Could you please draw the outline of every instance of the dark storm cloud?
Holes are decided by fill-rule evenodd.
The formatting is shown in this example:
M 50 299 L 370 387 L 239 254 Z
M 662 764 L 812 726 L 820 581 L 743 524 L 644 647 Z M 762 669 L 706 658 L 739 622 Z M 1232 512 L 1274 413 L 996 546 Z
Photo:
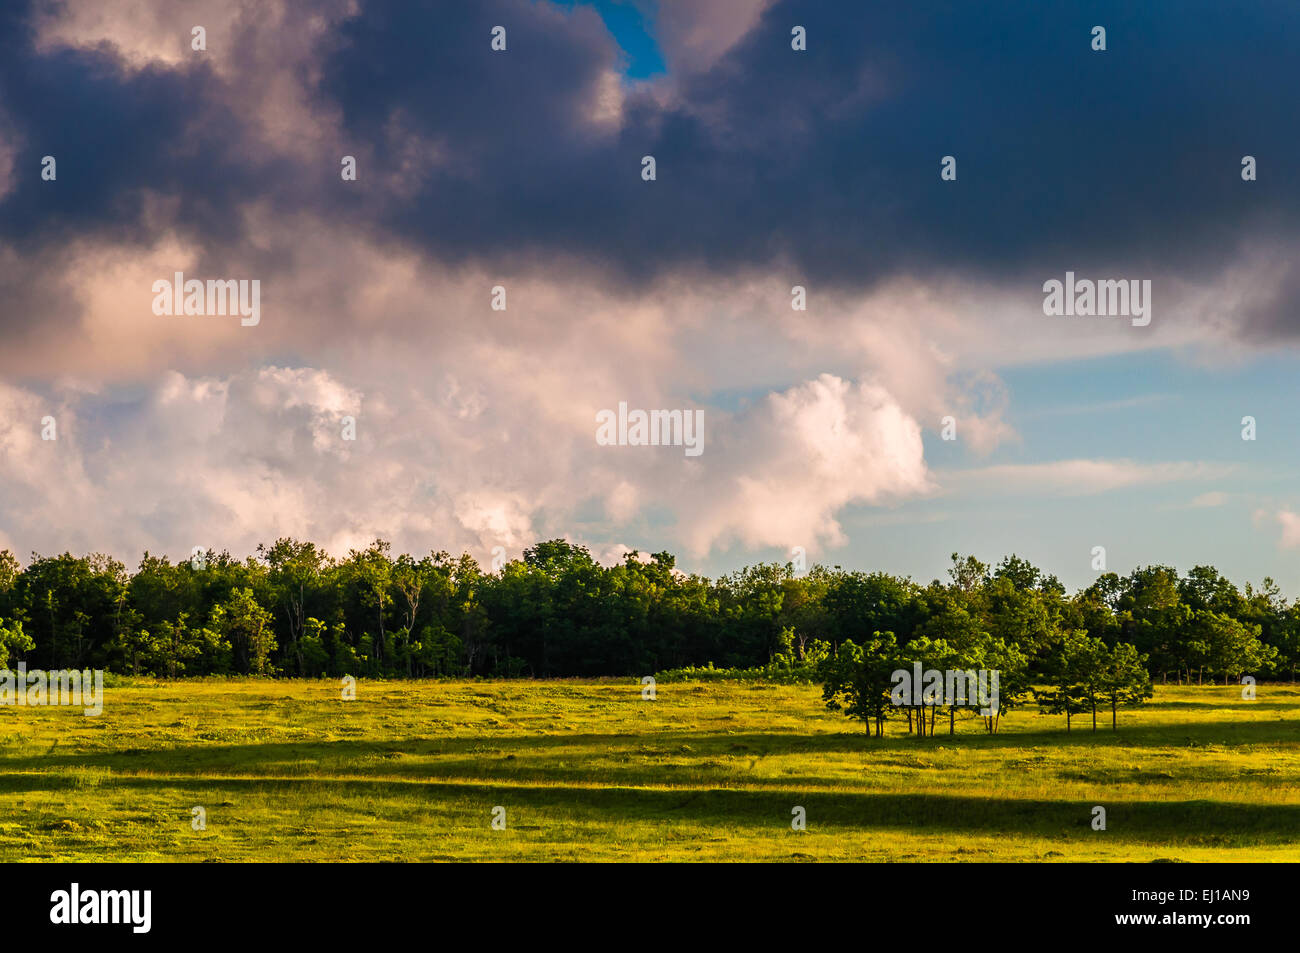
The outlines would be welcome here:
M 34 51 L 28 17 L 11 8 L 0 25 L 0 110 L 19 145 L 13 160 L 16 185 L 0 204 L 0 238 L 29 246 L 59 242 L 93 231 L 119 241 L 150 241 L 142 216 L 145 190 L 178 200 L 174 227 L 218 242 L 236 239 L 239 230 L 231 211 L 263 191 L 266 182 L 290 178 L 291 169 L 254 165 L 242 151 L 241 116 L 219 100 L 219 82 L 205 64 L 176 70 L 155 66 L 127 73 L 111 49 Z M 41 182 L 41 159 L 48 154 L 57 160 L 57 183 Z
M 742 41 L 708 71 L 682 78 L 667 107 L 645 90 L 628 92 L 621 126 L 605 132 L 589 121 L 605 72 L 618 68 L 620 53 L 595 11 L 522 1 L 476 4 L 370 0 L 321 49 L 317 105 L 341 115 L 343 144 L 367 159 L 355 188 L 339 188 L 336 155 L 311 168 L 269 157 L 248 143 L 245 105 L 224 96 L 220 80 L 204 65 L 122 72 L 108 50 L 35 54 L 22 9 L 9 5 L 0 19 L 0 108 L 23 142 L 16 163 L 25 181 L 0 202 L 0 238 L 33 243 L 80 231 L 117 230 L 123 240 L 141 241 L 140 195 L 147 189 L 181 201 L 176 224 L 214 245 L 239 241 L 237 208 L 256 200 L 403 237 L 443 260 L 499 261 L 501 269 L 559 254 L 576 257 L 632 282 L 685 267 L 727 270 L 790 258 L 798 278 L 856 289 L 900 272 L 1017 280 L 1036 296 L 1038 282 L 1069 269 L 1106 275 L 1211 277 L 1253 242 L 1294 240 L 1300 200 L 1300 136 L 1294 118 L 1295 53 L 1300 46 L 1300 6 L 1285 2 L 1053 3 L 777 3 Z M 36 188 L 29 182 L 44 153 L 60 156 L 59 190 Z M 1250 319 L 1270 332 L 1288 327 L 1290 300 Z M 1242 183 L 1239 162 L 1245 153 L 1259 158 L 1260 181 Z M 958 182 L 939 181 L 940 156 L 957 157 Z M 489 50 L 490 29 L 508 28 L 508 53 Z M 790 50 L 790 28 L 807 27 L 809 52 Z M 658 182 L 640 181 L 643 154 L 657 157 Z M 1094 24 L 1107 28 L 1107 51 L 1089 48 Z M 412 169 L 411 154 L 437 157 Z
M 108 43 L 93 49 L 35 50 L 33 16 L 40 5 L 13 2 L 0 15 L 0 136 L 13 151 L 9 193 L 0 199 L 0 242 L 27 257 L 0 259 L 0 285 L 6 306 L 0 309 L 0 332 L 8 345 L 37 338 L 52 339 L 82 319 L 67 281 L 74 241 L 146 248 L 159 239 L 159 228 L 170 229 L 193 241 L 200 250 L 200 266 L 248 240 L 239 214 L 243 205 L 296 180 L 292 165 L 249 144 L 241 108 L 226 101 L 222 82 L 202 59 L 181 69 L 155 64 L 139 70 L 125 69 L 118 52 Z M 162 199 L 171 217 L 164 222 L 149 219 L 150 199 Z M 41 179 L 42 157 L 49 155 L 57 161 L 56 182 Z
M 1300 6 L 1285 4 L 1166 3 L 1139 10 L 1129 3 L 789 3 L 777 4 L 723 61 L 685 85 L 681 103 L 666 110 L 634 96 L 620 134 L 612 142 L 573 134 L 572 114 L 607 53 L 603 45 L 578 43 L 567 28 L 517 10 L 443 9 L 436 27 L 407 3 L 369 3 L 327 62 L 323 92 L 344 104 L 346 121 L 355 135 L 374 138 L 395 113 L 408 117 L 408 128 L 447 143 L 458 161 L 431 174 L 416 199 L 392 214 L 391 223 L 442 256 L 499 255 L 565 248 L 635 276 L 702 260 L 722 269 L 787 253 L 809 277 L 855 285 L 898 270 L 957 270 L 992 275 L 1091 268 L 1133 272 L 1215 269 L 1253 236 L 1295 231 L 1300 143 L 1292 117 Z M 492 23 L 519 24 L 507 54 L 487 54 L 487 30 Z M 638 175 L 641 154 L 656 156 L 660 181 L 643 184 Z M 1239 164 L 1244 153 L 1259 158 L 1261 181 L 1243 183 Z M 940 156 L 957 156 L 958 182 L 939 181 Z M 790 27 L 808 27 L 809 52 L 790 51 Z M 1107 27 L 1107 51 L 1091 50 L 1091 27 Z

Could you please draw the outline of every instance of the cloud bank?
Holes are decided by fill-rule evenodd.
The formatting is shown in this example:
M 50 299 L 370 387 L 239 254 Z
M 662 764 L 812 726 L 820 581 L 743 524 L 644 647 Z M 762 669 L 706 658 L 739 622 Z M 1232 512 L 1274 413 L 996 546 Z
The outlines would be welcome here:
M 1017 440 L 999 371 L 1008 366 L 1163 347 L 1213 352 L 1289 341 L 1295 330 L 1298 181 L 1280 171 L 1300 146 L 1288 99 L 1299 10 L 1265 3 L 1254 18 L 1216 5 L 1040 4 L 1025 8 L 734 1 L 659 4 L 656 21 L 667 74 L 631 82 L 617 41 L 591 7 L 519 0 L 468 5 L 350 0 L 243 4 L 108 0 L 93 4 L 9 3 L 0 13 L 0 529 L 16 548 L 188 551 L 194 544 L 243 551 L 278 533 L 311 536 L 338 550 L 384 534 L 406 549 L 520 547 L 543 535 L 573 535 L 609 548 L 653 539 L 702 557 L 716 550 L 843 546 L 845 508 L 889 506 L 974 484 L 1120 487 L 1190 479 L 1200 463 L 1063 460 L 1022 468 L 982 461 Z M 710 442 L 702 459 L 596 445 L 591 415 L 624 400 L 635 406 L 704 408 Z M 1153 280 L 1153 325 L 1044 318 L 1041 283 L 1066 272 Z M 254 330 L 221 316 L 153 316 L 150 285 L 179 271 L 198 277 L 259 279 L 264 319 Z M 947 414 L 958 420 L 965 466 L 934 470 L 923 442 Z M 1107 52 L 1088 48 L 1092 23 L 1108 24 Z M 1244 154 L 1259 157 L 1259 181 L 1239 177 Z M 808 52 L 790 50 L 794 24 L 807 28 Z M 496 24 L 508 28 L 507 52 L 488 47 Z M 956 157 L 957 181 L 939 179 L 942 156 Z M 58 420 L 59 440 L 40 440 L 45 416 Z M 642 156 L 656 157 L 656 181 L 640 178 Z M 342 156 L 356 158 L 356 182 L 340 177 Z M 190 49 L 193 26 L 205 27 L 207 50 Z M 56 157 L 57 179 L 41 179 L 43 157 Z M 791 309 L 793 287 L 805 288 L 808 310 Z

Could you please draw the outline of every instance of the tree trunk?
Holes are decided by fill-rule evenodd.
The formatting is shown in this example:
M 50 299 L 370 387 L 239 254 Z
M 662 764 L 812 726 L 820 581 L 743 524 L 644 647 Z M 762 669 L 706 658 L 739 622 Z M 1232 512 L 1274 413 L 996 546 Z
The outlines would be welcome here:
M 1117 699 L 1112 698 L 1112 730 L 1117 731 Z

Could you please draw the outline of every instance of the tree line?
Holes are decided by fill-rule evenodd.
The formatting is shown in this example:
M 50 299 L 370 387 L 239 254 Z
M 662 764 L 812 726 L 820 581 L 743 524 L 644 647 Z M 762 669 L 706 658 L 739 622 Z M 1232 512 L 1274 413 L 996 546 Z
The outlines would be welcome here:
M 1050 680 L 1065 661 L 1127 645 L 1154 677 L 1180 683 L 1251 676 L 1294 679 L 1300 663 L 1300 603 L 1287 602 L 1273 582 L 1240 588 L 1206 565 L 1181 575 L 1172 567 L 1150 565 L 1123 576 L 1107 572 L 1076 594 L 1015 554 L 994 566 L 954 553 L 948 579 L 925 584 L 883 572 L 852 571 L 819 565 L 800 573 L 790 564 L 761 563 L 716 579 L 678 571 L 671 553 L 630 554 L 618 565 L 601 566 L 584 547 L 561 540 L 541 541 L 492 572 L 466 554 L 396 555 L 384 540 L 336 559 L 312 543 L 283 538 L 242 560 L 214 550 L 179 562 L 146 553 L 133 573 L 108 556 L 33 556 L 25 567 L 10 551 L 0 552 L 0 664 L 52 669 L 100 667 L 113 672 L 171 677 L 230 674 L 398 677 L 459 676 L 511 677 L 633 676 L 706 665 L 745 669 L 783 664 L 807 669 L 889 637 L 903 654 L 1003 665 L 1003 698 L 1015 705 L 1018 684 Z M 1081 703 L 1077 683 L 1062 675 L 1060 710 L 1068 716 L 1106 702 L 1095 685 Z

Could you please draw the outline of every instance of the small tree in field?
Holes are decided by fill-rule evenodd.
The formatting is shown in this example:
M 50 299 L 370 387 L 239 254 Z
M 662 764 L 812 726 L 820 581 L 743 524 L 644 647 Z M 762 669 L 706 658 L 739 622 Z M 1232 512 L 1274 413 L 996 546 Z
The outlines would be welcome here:
M 920 636 L 910 641 L 900 653 L 893 667 L 911 674 L 914 665 L 919 663 L 923 672 L 931 670 L 941 672 L 957 667 L 959 655 L 945 640 Z M 939 708 L 944 705 L 941 683 L 928 693 L 924 684 L 912 684 L 909 698 L 903 704 L 908 715 L 909 731 L 915 731 L 919 737 L 933 735 L 936 716 Z M 954 728 L 950 707 L 950 734 Z M 895 680 L 891 677 L 891 697 L 894 691 Z M 896 699 L 891 698 L 891 704 L 896 703 Z
M 1000 727 L 1002 713 L 1018 706 L 1029 692 L 1029 658 L 1019 648 L 998 638 L 991 638 L 970 655 L 972 661 L 980 662 L 980 667 L 999 672 L 1000 687 L 997 708 L 984 717 L 986 729 L 990 734 L 997 733 Z
M 1085 686 L 1086 680 L 1085 671 L 1096 662 L 1097 648 L 1084 630 L 1071 630 L 1064 633 L 1062 640 L 1054 645 L 1047 661 L 1045 674 L 1048 687 L 1033 692 L 1041 709 L 1051 714 L 1065 714 L 1067 719 L 1067 734 L 1071 729 L 1071 715 L 1088 711 L 1089 702 Z
M 1071 714 L 1092 711 L 1093 732 L 1096 732 L 1098 706 L 1108 705 L 1112 712 L 1112 729 L 1117 730 L 1117 707 L 1140 704 L 1152 695 L 1151 679 L 1146 667 L 1147 656 L 1139 653 L 1134 645 L 1120 642 L 1109 649 L 1101 639 L 1089 637 L 1083 630 L 1071 630 L 1054 648 L 1047 665 L 1047 688 L 1035 692 L 1040 706 L 1048 713 L 1065 713 L 1069 732 Z
M 1033 690 L 1035 697 L 1041 710 L 1049 714 L 1065 714 L 1067 719 L 1067 733 L 1071 732 L 1071 723 L 1072 715 L 1085 712 L 1087 708 L 1085 701 L 1073 690 L 1077 687 L 1068 684 L 1058 687 Z
M 850 640 L 841 644 L 835 654 L 824 657 L 818 665 L 818 679 L 823 685 L 823 697 L 829 710 L 843 712 L 846 716 L 860 718 L 866 723 L 868 735 L 874 720 L 877 738 L 883 736 L 883 724 L 890 707 L 891 674 L 898 667 L 896 638 L 892 632 L 877 633 L 861 647 Z
M 1112 731 L 1117 730 L 1117 708 L 1121 706 L 1138 705 L 1153 695 L 1151 677 L 1145 666 L 1148 657 L 1139 654 L 1135 646 L 1125 643 L 1117 643 L 1107 655 L 1102 669 L 1100 694 L 1103 699 L 1109 701 L 1112 713 Z

